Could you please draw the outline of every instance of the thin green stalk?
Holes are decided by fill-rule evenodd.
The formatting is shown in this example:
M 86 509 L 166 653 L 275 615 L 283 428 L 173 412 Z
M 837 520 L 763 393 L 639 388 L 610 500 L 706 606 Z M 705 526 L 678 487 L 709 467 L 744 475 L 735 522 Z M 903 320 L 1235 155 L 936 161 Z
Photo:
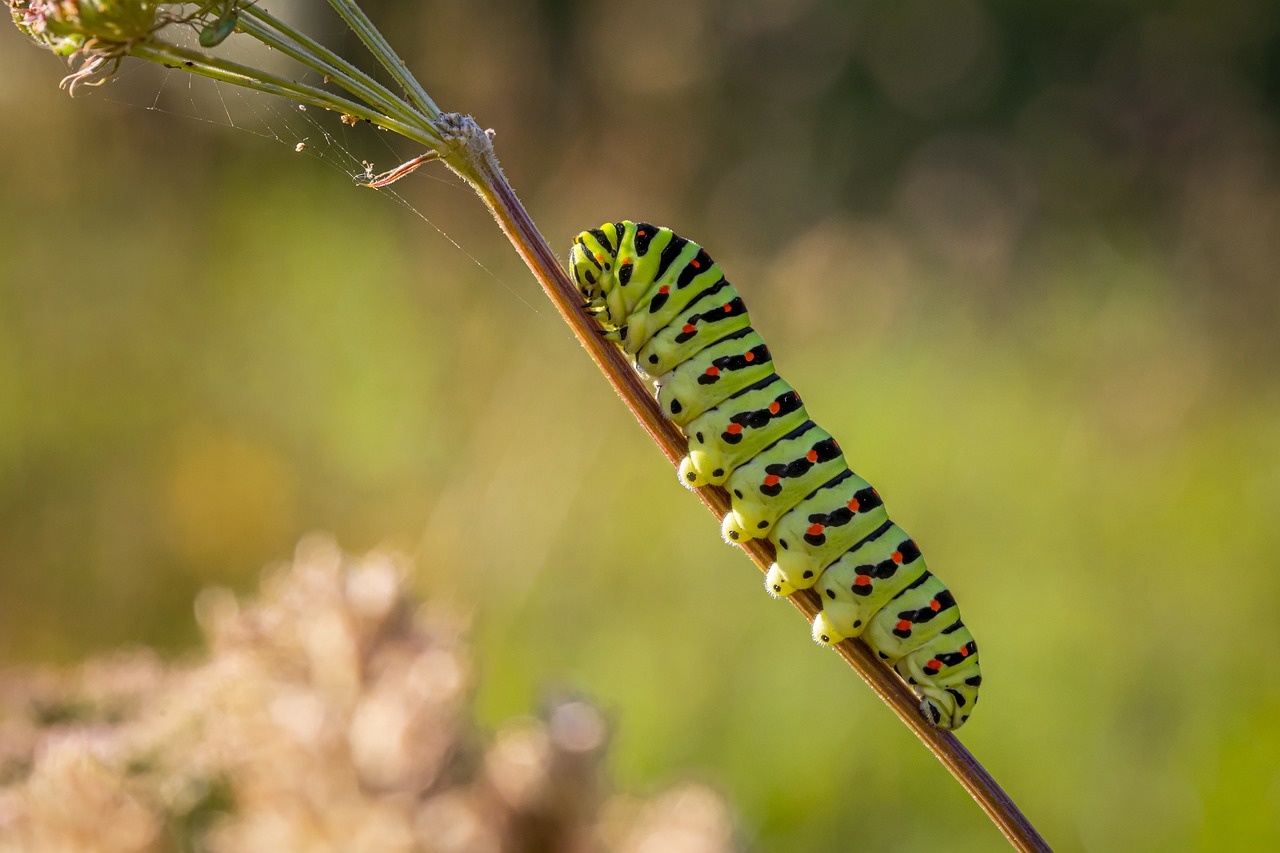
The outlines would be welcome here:
M 419 83 L 357 3 L 346 0 L 329 0 L 330 5 L 334 8 L 380 64 L 404 90 L 410 103 L 430 119 L 437 119 L 442 113 Z
M 368 103 L 377 107 L 386 114 L 412 125 L 421 125 L 424 131 L 429 128 L 420 115 L 387 88 L 349 62 L 303 33 L 271 15 L 256 5 L 241 8 L 239 28 L 251 37 L 288 56 L 316 72 L 331 78 L 332 82 Z
M 329 91 L 196 51 L 161 42 L 142 42 L 132 47 L 129 55 L 227 83 L 295 100 L 302 103 L 362 118 L 432 148 L 438 147 L 442 140 L 419 124 L 408 124 L 385 115 L 359 102 L 344 98 Z

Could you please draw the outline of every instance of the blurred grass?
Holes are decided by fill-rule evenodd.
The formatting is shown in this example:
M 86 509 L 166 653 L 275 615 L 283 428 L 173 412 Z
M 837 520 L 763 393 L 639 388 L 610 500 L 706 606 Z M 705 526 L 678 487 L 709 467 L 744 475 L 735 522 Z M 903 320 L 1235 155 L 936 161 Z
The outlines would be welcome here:
M 1212 16 L 1201 3 L 1167 11 L 1091 6 L 1061 30 L 1051 3 L 1037 15 L 958 2 L 946 15 L 976 42 L 932 72 L 896 77 L 893 45 L 930 35 L 886 4 L 796 3 L 733 16 L 714 4 L 690 4 L 683 35 L 616 43 L 611 66 L 599 59 L 606 22 L 573 18 L 573 4 L 506 7 L 487 16 L 443 2 L 386 31 L 422 33 L 411 62 L 437 98 L 498 128 L 499 154 L 553 245 L 604 219 L 644 216 L 705 243 L 745 295 L 784 372 L 955 590 L 982 648 L 987 685 L 964 740 L 1059 850 L 1270 849 L 1280 843 L 1280 673 L 1273 659 L 1280 536 L 1280 379 L 1275 369 L 1280 181 L 1274 8 L 1252 2 Z M 972 804 L 835 657 L 812 647 L 791 608 L 772 602 L 592 369 L 477 205 L 460 189 L 425 180 L 405 188 L 414 205 L 464 247 L 461 252 L 419 219 L 283 146 L 133 106 L 207 98 L 194 114 L 215 116 L 209 92 L 141 74 L 74 103 L 56 93 L 57 64 L 8 37 L 0 65 L 1 145 L 8 174 L 0 229 L 0 661 L 67 660 L 124 642 L 182 649 L 194 639 L 190 600 L 207 581 L 249 587 L 260 565 L 288 554 L 303 531 L 329 529 L 353 552 L 381 543 L 435 556 L 417 583 L 474 610 L 483 719 L 496 725 L 560 686 L 590 694 L 613 715 L 615 781 L 629 789 L 695 773 L 727 790 L 759 849 L 993 849 L 1000 841 Z

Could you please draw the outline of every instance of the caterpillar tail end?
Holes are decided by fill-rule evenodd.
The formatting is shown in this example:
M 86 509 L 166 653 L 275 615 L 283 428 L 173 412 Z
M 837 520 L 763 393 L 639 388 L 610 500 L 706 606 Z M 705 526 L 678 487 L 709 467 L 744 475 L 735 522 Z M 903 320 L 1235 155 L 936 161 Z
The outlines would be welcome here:
M 796 592 L 796 587 L 786 580 L 776 562 L 770 568 L 765 577 L 765 587 L 774 598 L 785 598 Z
M 949 730 L 959 729 L 968 719 L 972 708 L 962 708 L 953 697 L 943 691 L 927 689 L 920 691 L 922 699 L 919 710 L 924 719 L 940 729 Z

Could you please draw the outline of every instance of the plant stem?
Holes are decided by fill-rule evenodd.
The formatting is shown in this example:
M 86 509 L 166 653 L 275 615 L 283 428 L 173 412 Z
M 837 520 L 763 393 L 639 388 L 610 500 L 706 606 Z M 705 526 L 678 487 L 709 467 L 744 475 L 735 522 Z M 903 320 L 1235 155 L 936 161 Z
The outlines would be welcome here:
M 251 37 L 290 57 L 321 75 L 327 75 L 337 85 L 391 117 L 412 125 L 430 126 L 405 101 L 349 62 L 295 28 L 282 21 L 255 5 L 241 7 L 239 28 Z
M 131 48 L 129 55 L 171 67 L 178 67 L 197 75 L 287 98 L 309 105 L 357 116 L 429 147 L 436 148 L 441 144 L 439 136 L 429 132 L 430 126 L 420 121 L 410 124 L 387 115 L 365 104 L 345 98 L 327 90 L 283 78 L 257 69 L 163 42 L 142 42 Z
M 408 69 L 357 3 L 352 0 L 328 0 L 332 6 L 382 66 L 404 90 L 410 104 L 430 120 L 436 120 L 442 113 Z
M 570 328 L 633 414 L 674 466 L 687 452 L 687 438 L 662 414 L 650 389 L 644 384 L 618 348 L 599 334 L 594 322 L 581 308 L 582 299 L 562 266 L 524 208 L 499 167 L 489 139 L 469 117 L 444 116 L 461 142 L 444 161 L 473 186 Z M 951 732 L 929 725 L 919 713 L 919 699 L 861 640 L 846 640 L 835 647 L 839 654 L 954 775 L 1017 850 L 1050 851 L 1049 846 L 993 778 Z M 730 508 L 729 495 L 721 488 L 701 488 L 695 492 L 719 520 Z M 775 557 L 768 540 L 756 539 L 742 547 L 761 570 L 766 572 Z M 788 599 L 811 623 L 821 608 L 821 601 L 812 590 L 802 590 Z

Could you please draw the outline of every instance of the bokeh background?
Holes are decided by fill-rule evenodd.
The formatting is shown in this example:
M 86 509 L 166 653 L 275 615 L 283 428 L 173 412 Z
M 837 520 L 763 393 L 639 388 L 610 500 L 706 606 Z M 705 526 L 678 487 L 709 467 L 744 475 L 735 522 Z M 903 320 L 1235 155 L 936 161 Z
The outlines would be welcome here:
M 923 0 L 656 0 L 645 5 L 444 0 L 364 3 L 438 102 L 496 129 L 499 157 L 544 232 L 563 252 L 576 231 L 625 216 L 669 225 L 709 247 L 743 293 L 784 372 L 955 590 L 982 649 L 986 687 L 963 739 L 1059 850 L 1275 849 L 1280 843 L 1280 522 L 1280 6 L 1270 0 L 1138 2 Z M 211 582 L 246 590 L 308 530 L 329 530 L 351 551 L 387 544 L 419 557 L 418 590 L 473 613 L 482 723 L 528 712 L 549 691 L 574 690 L 602 704 L 615 726 L 611 769 L 616 786 L 641 792 L 689 776 L 717 785 L 738 811 L 744 843 L 763 850 L 999 848 L 1000 837 L 947 774 L 835 656 L 813 647 L 795 611 L 766 597 L 754 567 L 730 548 L 591 366 L 473 196 L 442 170 L 424 170 L 382 194 L 353 187 L 362 158 L 388 169 L 415 150 L 280 103 L 138 65 L 74 102 L 55 87 L 63 69 L 5 25 L 0 33 L 0 605 L 0 663 L 68 662 L 117 645 L 150 644 L 178 656 L 194 642 L 193 596 Z M 315 1 L 273 4 L 350 54 L 358 47 Z

